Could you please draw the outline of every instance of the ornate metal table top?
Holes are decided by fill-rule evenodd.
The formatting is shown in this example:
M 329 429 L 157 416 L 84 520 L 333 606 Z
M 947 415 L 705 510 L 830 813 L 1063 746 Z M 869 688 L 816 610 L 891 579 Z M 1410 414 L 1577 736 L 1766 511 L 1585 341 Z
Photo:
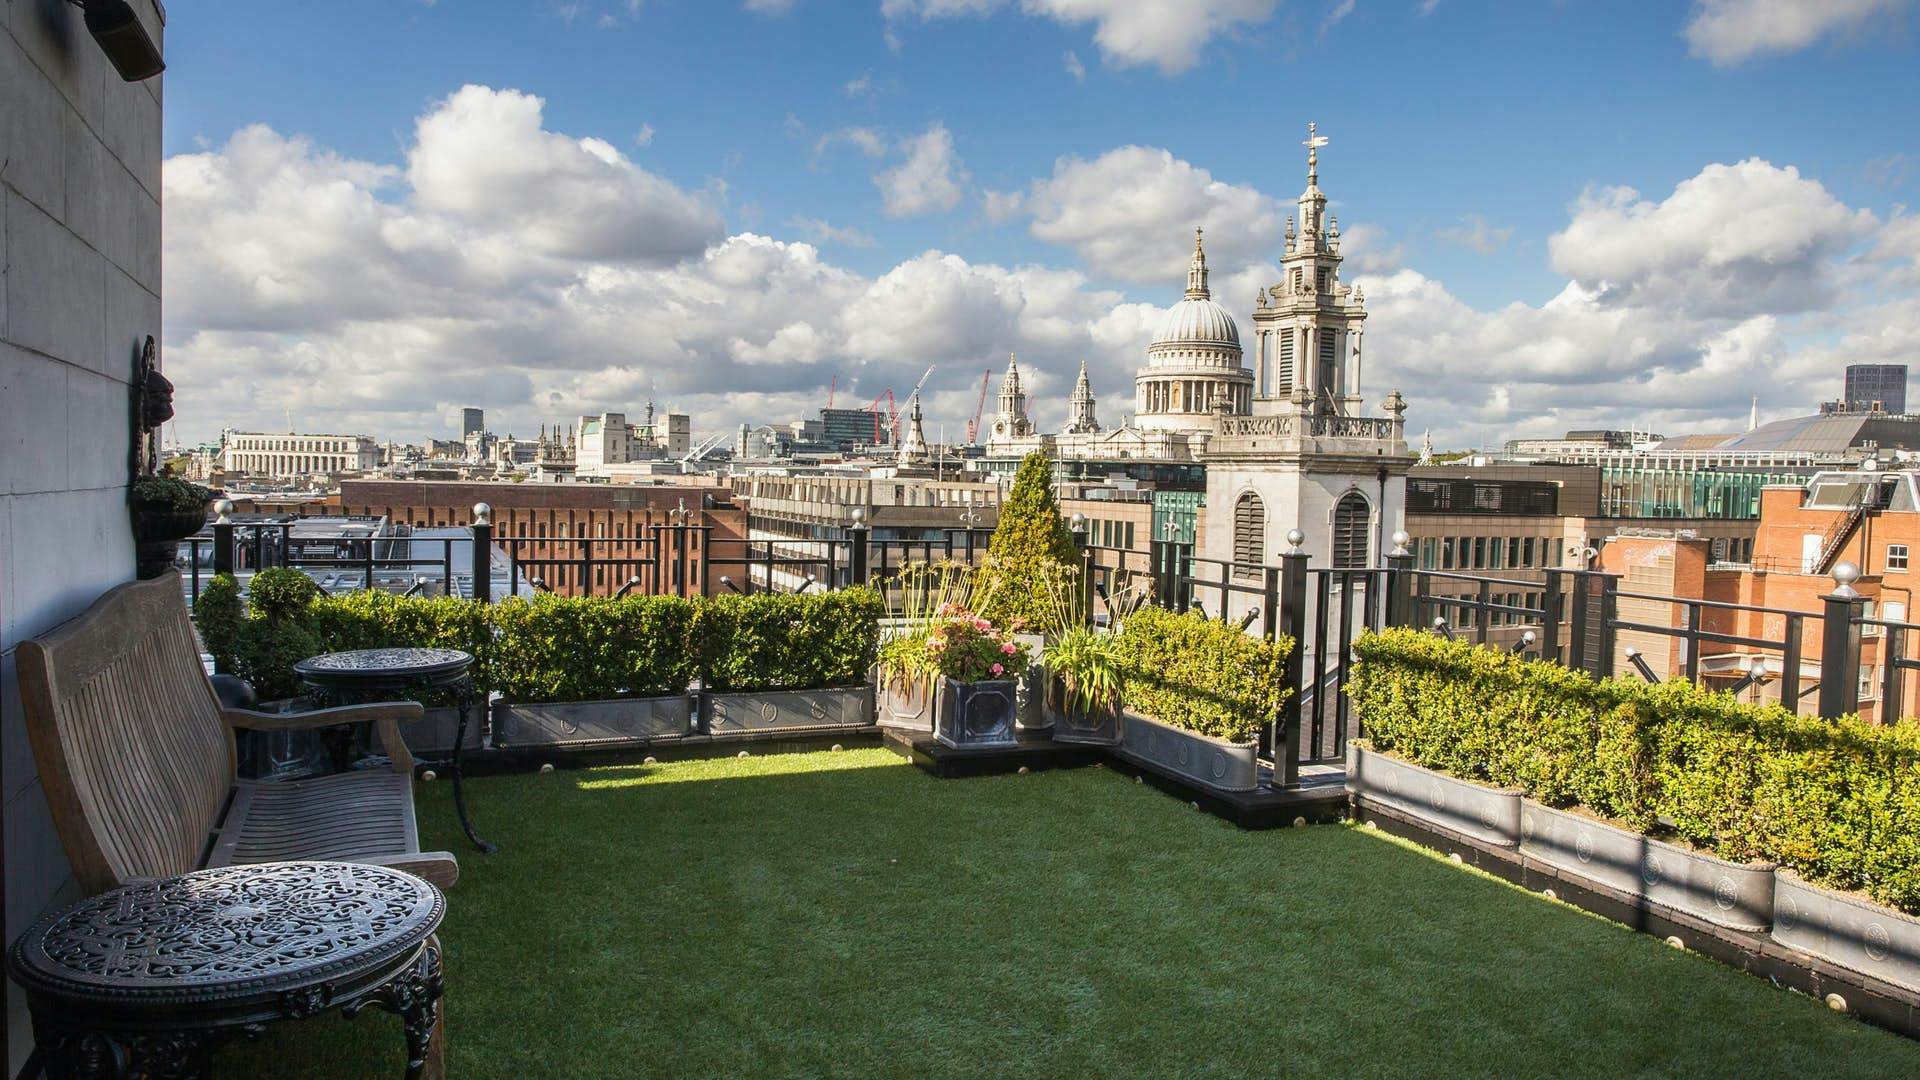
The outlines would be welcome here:
M 380 648 L 329 653 L 301 660 L 293 665 L 294 672 L 307 683 L 342 687 L 371 682 L 391 682 L 397 680 L 445 680 L 463 675 L 475 658 L 462 650 L 439 648 Z
M 189 1005 L 238 1005 L 330 981 L 349 980 L 406 956 L 436 930 L 445 911 L 440 890 L 418 877 L 379 866 L 324 862 L 280 862 L 226 867 L 122 887 L 43 918 L 15 942 L 8 955 L 8 969 L 26 989 L 76 1001 Z

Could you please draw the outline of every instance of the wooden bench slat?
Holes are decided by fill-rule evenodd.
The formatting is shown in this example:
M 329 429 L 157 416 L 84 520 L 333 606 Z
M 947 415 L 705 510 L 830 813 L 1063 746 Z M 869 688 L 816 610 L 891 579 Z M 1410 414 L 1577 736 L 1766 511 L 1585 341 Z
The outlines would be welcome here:
M 410 775 L 404 771 L 355 772 L 285 784 L 236 781 L 233 739 L 203 668 L 177 573 L 117 587 L 73 620 L 19 646 L 18 661 L 28 732 L 57 830 L 81 886 L 92 894 L 136 879 L 178 874 L 202 866 L 315 857 L 370 862 L 411 870 L 444 887 L 457 878 L 457 864 L 449 853 L 419 851 Z

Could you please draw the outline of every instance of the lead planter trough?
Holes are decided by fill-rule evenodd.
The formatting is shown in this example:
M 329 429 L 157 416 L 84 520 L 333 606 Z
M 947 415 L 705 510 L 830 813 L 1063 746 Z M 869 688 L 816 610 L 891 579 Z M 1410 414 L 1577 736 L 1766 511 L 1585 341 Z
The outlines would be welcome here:
M 510 749 L 538 747 L 592 749 L 643 745 L 682 739 L 692 732 L 694 716 L 689 695 L 676 695 L 577 702 L 521 703 L 496 702 L 493 707 L 494 740 L 496 747 Z
M 439 706 L 425 709 L 421 720 L 400 723 L 399 727 L 404 742 L 415 755 L 436 756 L 452 753 L 458 731 L 459 709 L 455 706 Z M 484 729 L 484 705 L 476 703 L 470 713 L 462 752 L 477 752 L 482 748 Z
M 1113 708 L 1087 710 L 1070 708 L 1055 703 L 1066 700 L 1065 692 L 1057 679 L 1052 682 L 1051 691 L 1043 705 L 1050 722 L 1052 741 L 1077 745 L 1116 746 L 1121 744 L 1123 719 L 1120 710 Z
M 935 685 L 914 680 L 888 678 L 876 666 L 874 673 L 876 722 L 882 726 L 921 732 L 933 732 L 938 695 Z
M 1603 885 L 1621 893 L 1693 915 L 1715 925 L 1744 932 L 1766 932 L 1773 918 L 1776 867 L 1769 863 L 1737 864 L 1691 848 L 1666 842 L 1574 812 L 1548 807 L 1528 799 L 1523 806 L 1521 853 L 1570 875 Z
M 1018 681 L 1016 727 L 1022 730 L 1043 730 L 1054 725 L 1054 714 L 1045 707 L 1044 700 L 1047 675 L 1041 661 L 1045 647 L 1045 637 L 1039 634 L 1020 633 L 1013 635 L 1015 640 L 1028 646 L 1029 665 Z
M 943 678 L 938 694 L 935 735 L 938 743 L 955 748 L 989 748 L 1014 746 L 1017 708 L 1017 681 L 1012 679 L 986 680 L 968 683 Z
M 1174 776 L 1203 788 L 1222 793 L 1251 792 L 1259 785 L 1255 743 L 1235 743 L 1175 727 L 1151 717 L 1128 710 L 1121 717 L 1121 741 L 1117 750 L 1123 758 Z
M 1858 896 L 1814 886 L 1782 868 L 1775 875 L 1772 938 L 1782 944 L 1817 956 L 1845 968 L 1909 989 L 1920 991 L 1920 921 Z
M 1522 809 L 1520 850 L 1522 854 L 1554 868 L 1636 898 L 1646 894 L 1642 872 L 1650 839 L 1642 834 L 1566 810 L 1552 808 L 1528 799 Z
M 1496 847 L 1513 848 L 1521 845 L 1522 792 L 1499 789 L 1460 779 L 1368 748 L 1363 742 L 1350 743 L 1348 790 L 1359 797 L 1392 808 L 1455 833 Z
M 872 686 L 862 686 L 793 691 L 700 692 L 699 699 L 699 727 L 702 734 L 716 735 L 785 730 L 867 727 L 874 723 L 874 695 Z

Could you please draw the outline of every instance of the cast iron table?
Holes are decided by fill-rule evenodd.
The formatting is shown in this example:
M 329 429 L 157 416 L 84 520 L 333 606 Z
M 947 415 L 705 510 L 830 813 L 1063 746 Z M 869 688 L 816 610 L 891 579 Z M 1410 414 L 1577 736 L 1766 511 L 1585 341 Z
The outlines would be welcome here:
M 329 862 L 280 862 L 225 867 L 132 884 L 47 915 L 16 940 L 7 955 L 8 972 L 27 992 L 37 1044 L 27 1074 L 37 1066 L 53 1077 L 205 1077 L 215 1045 L 237 1034 L 258 1035 L 272 1020 L 300 1019 L 337 1007 L 349 1018 L 372 1005 L 401 1016 L 407 1044 L 406 1077 L 422 1075 L 444 988 L 436 931 L 445 912 L 439 889 L 414 875 L 378 866 Z
M 469 715 L 478 699 L 469 672 L 475 658 L 462 650 L 438 648 L 381 648 L 321 654 L 293 664 L 294 673 L 320 698 L 341 703 L 360 703 L 435 691 L 451 691 L 457 702 L 456 736 L 448 764 L 458 819 L 467 838 L 483 853 L 496 853 L 498 846 L 480 837 L 472 824 L 464 798 L 462 758 Z

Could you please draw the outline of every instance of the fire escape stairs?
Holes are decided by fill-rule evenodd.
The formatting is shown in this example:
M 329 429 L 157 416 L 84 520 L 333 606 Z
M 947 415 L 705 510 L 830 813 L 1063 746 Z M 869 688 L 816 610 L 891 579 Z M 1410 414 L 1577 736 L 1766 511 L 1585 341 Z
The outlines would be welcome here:
M 1828 574 L 1836 560 L 1869 508 L 1869 493 L 1864 491 L 1853 502 L 1845 516 L 1831 526 L 1825 536 L 1815 570 L 1819 574 Z

